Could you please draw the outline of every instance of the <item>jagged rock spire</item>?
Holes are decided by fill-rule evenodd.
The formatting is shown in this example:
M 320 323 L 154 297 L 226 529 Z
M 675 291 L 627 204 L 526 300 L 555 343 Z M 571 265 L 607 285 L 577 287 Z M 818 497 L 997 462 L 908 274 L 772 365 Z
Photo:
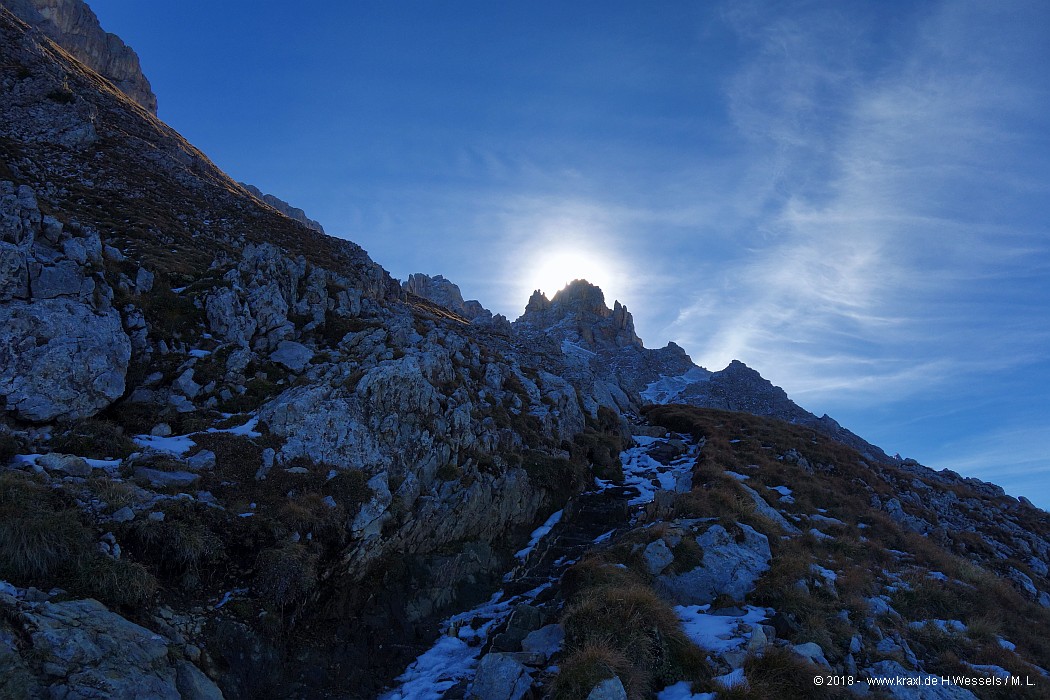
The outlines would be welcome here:
M 633 318 L 625 306 L 616 301 L 612 310 L 606 306 L 604 294 L 600 288 L 582 279 L 576 279 L 549 299 L 539 290 L 534 291 L 518 323 L 546 330 L 561 330 L 565 340 L 583 343 L 591 347 L 602 346 L 619 347 L 630 346 L 642 347 L 642 342 L 635 332 Z

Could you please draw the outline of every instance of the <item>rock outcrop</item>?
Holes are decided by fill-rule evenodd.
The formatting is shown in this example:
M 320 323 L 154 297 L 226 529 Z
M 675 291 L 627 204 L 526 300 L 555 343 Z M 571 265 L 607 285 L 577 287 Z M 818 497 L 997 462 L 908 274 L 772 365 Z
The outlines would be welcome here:
M 633 318 L 625 306 L 616 301 L 612 310 L 606 306 L 604 296 L 600 288 L 583 280 L 575 280 L 554 295 L 550 300 L 538 289 L 530 298 L 522 315 L 514 324 L 557 333 L 570 343 L 578 343 L 588 350 L 611 347 L 620 348 L 628 346 L 642 349 L 642 342 L 635 332 Z
M 92 599 L 54 601 L 30 601 L 28 591 L 0 583 L 0 667 L 4 672 L 0 681 L 0 695 L 12 698 L 131 698 L 146 697 L 169 700 L 221 700 L 222 692 L 198 667 L 186 660 L 173 661 L 172 654 L 177 645 L 165 637 L 131 622 Z
M 75 225 L 65 226 L 53 217 L 42 215 L 33 190 L 26 186 L 15 187 L 13 183 L 0 181 L 0 274 L 4 283 L 0 290 L 0 393 L 7 410 L 22 419 L 37 422 L 78 419 L 92 416 L 123 395 L 131 353 L 130 339 L 124 330 L 119 312 L 111 304 L 114 292 L 102 275 L 89 270 L 102 263 L 102 245 L 97 232 Z
M 432 277 L 422 273 L 414 273 L 402 284 L 402 288 L 408 293 L 421 297 L 437 304 L 471 321 L 482 319 L 490 319 L 494 316 L 490 311 L 484 308 L 479 301 L 475 300 L 464 301 L 459 287 L 439 274 Z
M 133 100 L 153 114 L 157 114 L 157 99 L 148 80 L 142 72 L 138 55 L 117 36 L 104 30 L 97 17 L 87 4 L 81 0 L 4 0 L 4 4 L 20 19 L 43 32 L 46 36 L 87 66 L 110 81 Z
M 318 222 L 309 218 L 304 211 L 271 194 L 265 194 L 255 186 L 245 183 L 240 183 L 246 190 L 254 196 L 281 213 L 313 230 L 324 233 L 323 226 Z

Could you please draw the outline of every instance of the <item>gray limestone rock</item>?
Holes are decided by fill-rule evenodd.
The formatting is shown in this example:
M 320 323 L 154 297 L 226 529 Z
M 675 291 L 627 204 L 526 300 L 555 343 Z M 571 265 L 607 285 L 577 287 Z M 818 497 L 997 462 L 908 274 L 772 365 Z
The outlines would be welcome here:
M 130 340 L 123 330 L 119 313 L 114 310 L 99 314 L 84 303 L 68 299 L 49 299 L 32 302 L 12 301 L 0 307 L 0 395 L 6 400 L 6 408 L 20 418 L 33 421 L 72 420 L 91 416 L 123 395 L 131 352 Z
M 595 686 L 587 696 L 587 700 L 627 700 L 627 693 L 619 677 L 613 675 L 613 677 L 602 681 Z
M 241 301 L 233 290 L 227 287 L 218 287 L 209 294 L 205 303 L 205 309 L 211 332 L 224 340 L 241 346 L 246 347 L 256 331 L 257 325 L 255 320 L 245 304 Z
M 719 524 L 713 526 L 695 539 L 703 551 L 703 563 L 691 571 L 679 574 L 659 576 L 655 583 L 657 591 L 674 602 L 685 605 L 710 603 L 719 595 L 724 594 L 740 601 L 752 589 L 759 576 L 770 568 L 771 554 L 767 537 L 745 524 L 738 524 L 743 533 L 743 541 L 739 542 Z
M 129 97 L 151 113 L 157 113 L 157 100 L 149 82 L 143 74 L 137 54 L 118 37 L 102 28 L 97 17 L 83 0 L 5 0 L 4 4 L 22 20 L 44 32 L 48 37 L 79 60 L 112 82 Z
M 201 385 L 197 383 L 193 380 L 194 372 L 193 368 L 188 368 L 173 382 L 172 386 L 183 395 L 190 399 L 194 398 L 201 392 Z
M 169 640 L 112 612 L 96 601 L 88 599 L 6 607 L 5 613 L 16 616 L 24 627 L 31 653 L 50 679 L 50 693 L 53 698 L 150 698 L 177 700 L 184 698 L 177 683 L 178 671 L 169 664 Z M 195 684 L 186 684 L 187 688 L 199 688 L 198 698 L 217 698 L 218 689 L 198 671 L 195 675 L 187 669 L 185 675 L 194 679 Z
M 181 700 L 223 700 L 224 696 L 219 688 L 199 669 L 189 661 L 178 661 L 175 665 L 176 678 L 175 679 L 176 687 L 181 696 Z
M 297 342 L 285 340 L 278 343 L 277 348 L 274 352 L 270 354 L 270 359 L 274 362 L 283 365 L 293 372 L 300 373 L 308 366 L 315 353 L 307 347 Z
M 131 521 L 136 517 L 134 512 L 130 507 L 126 506 L 114 512 L 111 517 L 114 522 L 122 523 Z
M 72 476 L 83 477 L 89 476 L 92 470 L 91 467 L 84 458 L 78 456 L 55 453 L 49 453 L 40 456 L 36 460 L 37 464 L 50 472 L 61 472 Z
M 351 531 L 366 539 L 378 535 L 381 530 L 387 511 L 392 499 L 388 486 L 387 476 L 386 472 L 382 472 L 370 478 L 367 484 L 372 494 L 369 501 L 361 506 L 360 510 L 351 525 Z
M 521 646 L 523 651 L 542 654 L 548 658 L 560 650 L 565 636 L 564 629 L 560 624 L 551 624 L 532 631 L 522 639 Z
M 801 531 L 787 520 L 781 512 L 768 504 L 757 491 L 740 482 L 739 487 L 743 489 L 753 501 L 756 512 L 777 524 L 783 531 L 793 535 L 801 534 Z
M 163 471 L 146 467 L 137 467 L 134 471 L 135 478 L 147 481 L 152 487 L 159 488 L 164 488 L 168 487 L 177 488 L 184 488 L 191 485 L 200 479 L 200 475 L 192 472 L 182 471 Z
M 528 691 L 532 683 L 531 674 L 525 666 L 505 653 L 493 652 L 484 656 L 479 663 L 474 682 L 467 697 L 482 700 L 520 700 Z
M 137 271 L 135 279 L 135 294 L 145 294 L 151 291 L 153 287 L 155 277 L 153 273 L 142 267 L 140 267 Z
M 669 565 L 674 561 L 674 555 L 663 539 L 657 539 L 646 546 L 643 552 L 643 558 L 648 572 L 652 575 L 658 575 Z
M 214 452 L 210 450 L 201 450 L 192 456 L 186 459 L 186 463 L 193 471 L 209 471 L 215 468 L 216 462 L 216 456 Z
M 813 664 L 830 668 L 830 665 L 824 655 L 823 649 L 817 644 L 813 642 L 806 642 L 808 643 L 798 644 L 793 646 L 792 651 Z
M 29 283 L 31 296 L 35 299 L 52 299 L 60 297 L 79 297 L 84 289 L 87 282 L 84 275 L 82 266 L 70 260 L 64 260 L 48 265 L 33 261 L 29 266 Z

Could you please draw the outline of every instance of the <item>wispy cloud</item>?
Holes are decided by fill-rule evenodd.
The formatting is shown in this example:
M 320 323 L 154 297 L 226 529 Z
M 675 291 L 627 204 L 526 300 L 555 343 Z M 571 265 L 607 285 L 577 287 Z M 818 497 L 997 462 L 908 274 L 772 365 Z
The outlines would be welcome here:
M 830 397 L 893 401 L 987 369 L 987 359 L 1007 344 L 1014 350 L 1006 355 L 1023 363 L 1046 338 L 1045 326 L 1023 318 L 1034 311 L 1046 321 L 1046 294 L 1031 282 L 1032 272 L 1050 262 L 1050 247 L 1043 224 L 995 207 L 1005 199 L 1032 207 L 1046 180 L 1025 175 L 1046 153 L 1024 153 L 1024 144 L 1042 138 L 1032 126 L 1045 102 L 1009 69 L 1002 49 L 973 39 L 980 32 L 1012 32 L 1020 18 L 986 14 L 978 4 L 948 3 L 921 19 L 907 46 L 873 71 L 866 55 L 874 26 L 850 22 L 826 6 L 770 18 L 768 12 L 734 12 L 729 17 L 744 38 L 753 44 L 752 59 L 729 85 L 729 99 L 738 129 L 752 140 L 769 188 L 754 192 L 761 213 L 748 254 L 728 263 L 719 286 L 701 284 L 669 330 L 702 361 L 718 368 L 734 357 L 752 363 L 796 395 L 817 403 Z M 996 304 L 994 312 L 980 307 L 982 294 L 1000 295 L 1008 284 L 1013 304 Z M 1024 308 L 1034 292 L 1044 302 Z

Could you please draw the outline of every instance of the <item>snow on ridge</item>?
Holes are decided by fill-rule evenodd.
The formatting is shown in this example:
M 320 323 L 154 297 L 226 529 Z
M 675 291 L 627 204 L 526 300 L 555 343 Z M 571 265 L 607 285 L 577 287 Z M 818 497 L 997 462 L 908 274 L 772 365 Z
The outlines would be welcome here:
M 690 385 L 709 380 L 709 373 L 702 369 L 694 366 L 685 373 L 678 376 L 670 376 L 662 375 L 656 380 L 648 385 L 640 394 L 643 399 L 651 403 L 660 404 L 671 403 Z
M 573 354 L 582 356 L 586 358 L 596 357 L 597 353 L 584 348 L 567 340 L 563 340 L 561 344 L 561 349 L 564 354 Z

